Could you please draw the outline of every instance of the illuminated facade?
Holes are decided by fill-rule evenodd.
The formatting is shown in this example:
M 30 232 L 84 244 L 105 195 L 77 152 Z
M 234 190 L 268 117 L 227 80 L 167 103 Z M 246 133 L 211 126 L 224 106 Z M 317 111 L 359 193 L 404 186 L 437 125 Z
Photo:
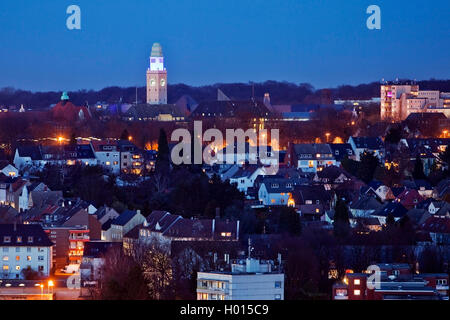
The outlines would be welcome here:
M 450 93 L 440 92 L 436 90 L 430 90 L 420 91 L 418 85 L 407 85 L 387 84 L 385 85 L 381 85 L 381 107 L 380 105 L 381 120 L 395 121 L 395 122 L 404 120 L 412 113 L 420 113 L 437 112 L 444 113 L 448 118 L 450 115 Z
M 167 104 L 167 71 L 164 65 L 164 59 L 161 45 L 158 43 L 154 43 L 152 49 L 150 60 L 150 66 L 147 71 L 147 104 Z

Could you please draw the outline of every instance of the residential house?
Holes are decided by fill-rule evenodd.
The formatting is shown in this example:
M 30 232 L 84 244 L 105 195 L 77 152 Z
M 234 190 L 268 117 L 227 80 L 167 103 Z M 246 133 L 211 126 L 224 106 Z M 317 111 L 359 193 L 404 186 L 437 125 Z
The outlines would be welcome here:
M 381 182 L 377 181 L 372 181 L 367 185 L 369 186 L 364 186 L 361 190 L 361 194 L 373 195 L 383 202 L 391 200 L 393 200 L 397 197 L 394 194 L 392 189 Z M 399 192 L 399 195 L 404 189 L 403 187 Z
M 379 271 L 374 274 L 366 273 L 346 273 L 345 282 L 339 282 L 332 286 L 332 300 L 431 300 L 448 300 L 448 284 L 449 278 L 448 274 L 438 274 L 412 273 L 409 266 L 404 264 L 378 264 Z M 374 276 L 380 277 L 375 286 L 368 286 Z
M 113 220 L 118 217 L 119 217 L 119 213 L 115 210 L 112 208 L 106 206 L 102 206 L 94 213 L 97 219 L 102 225 L 108 221 L 109 220 Z
M 135 174 L 140 175 L 144 167 L 145 163 L 144 156 L 137 146 L 128 140 L 120 140 L 117 142 L 120 153 L 120 168 L 121 172 Z
M 82 296 L 89 296 L 90 294 L 89 288 L 96 287 L 101 277 L 101 270 L 104 264 L 104 255 L 110 250 L 114 248 L 120 248 L 122 244 L 115 242 L 93 241 L 85 242 L 84 253 L 80 267 L 80 281 Z
M 231 270 L 227 271 L 197 272 L 197 300 L 284 300 L 284 281 L 285 277 L 280 268 L 272 261 L 263 261 L 250 258 L 238 260 L 231 263 Z
M 383 205 L 383 206 L 372 213 L 371 216 L 374 217 L 378 218 L 381 224 L 385 226 L 387 218 L 390 214 L 394 219 L 396 221 L 400 220 L 403 216 L 407 214 L 408 210 L 400 203 L 395 201 L 394 202 L 390 202 Z
M 261 175 L 265 175 L 265 171 L 263 167 L 253 166 L 244 166 L 237 171 L 230 179 L 230 184 L 235 184 L 238 190 L 247 194 L 247 189 L 253 187 L 256 178 Z
M 258 199 L 260 203 L 265 206 L 293 206 L 294 204 L 292 201 L 292 192 L 294 188 L 294 181 L 290 179 L 286 179 L 277 177 L 265 177 L 261 183 L 258 192 Z
M 15 167 L 20 170 L 26 167 L 34 167 L 43 168 L 46 162 L 43 160 L 41 152 L 41 146 L 19 146 L 16 150 L 13 162 Z
M 18 222 L 20 219 L 18 211 L 12 207 L 7 205 L 0 205 L 0 224 L 9 224 L 11 223 Z
M 32 224 L 0 224 L 0 229 L 1 265 L 1 279 L 24 279 L 22 271 L 28 267 L 35 271 L 39 272 L 45 277 L 49 277 L 52 264 L 52 248 L 53 244 L 43 230 L 41 226 Z
M 357 201 L 350 203 L 349 209 L 353 216 L 357 218 L 362 217 L 370 217 L 374 212 L 382 207 L 382 204 L 377 200 L 374 197 L 366 195 L 362 195 Z
M 106 239 L 106 241 L 119 242 L 123 242 L 123 236 L 136 226 L 144 223 L 146 219 L 140 212 L 140 210 L 135 211 L 127 210 L 125 212 L 121 213 L 118 217 L 111 221 L 111 239 Z
M 420 195 L 418 191 L 413 189 L 405 189 L 396 199 L 395 201 L 400 202 L 405 208 L 409 210 L 417 206 L 420 202 L 424 200 L 424 198 Z
M 19 170 L 8 162 L 9 161 L 0 161 L 0 174 L 3 174 L 8 177 L 18 177 L 19 175 Z
M 171 214 L 164 211 L 153 211 L 147 218 L 139 232 L 139 240 L 145 243 L 154 239 L 167 243 L 171 243 L 175 241 L 206 241 L 210 242 L 215 241 L 235 241 L 239 240 L 239 221 L 233 221 L 219 218 L 211 219 L 185 219 L 180 216 Z
M 333 156 L 336 160 L 336 166 L 340 166 L 342 161 L 345 159 L 350 159 L 355 160 L 356 158 L 351 145 L 348 143 L 343 143 L 341 144 L 329 144 L 330 147 L 332 151 Z
M 320 171 L 316 172 L 313 181 L 317 183 L 323 184 L 326 190 L 330 190 L 336 188 L 339 184 L 343 184 L 347 181 L 351 179 L 351 176 L 343 169 L 336 166 L 329 166 Z
M 102 166 L 110 170 L 114 174 L 119 174 L 121 169 L 120 160 L 120 150 L 117 141 L 113 140 L 104 140 L 100 141 L 91 141 L 91 145 L 94 151 L 95 156 L 97 160 L 97 164 Z
M 445 216 L 431 216 L 424 222 L 420 226 L 421 230 L 429 233 L 432 240 L 435 245 L 450 245 L 450 215 Z
M 381 160 L 379 161 L 383 161 L 385 156 L 385 149 L 384 144 L 380 137 L 350 137 L 348 141 L 352 148 L 356 161 L 360 161 L 361 155 L 365 152 L 371 152 Z
M 295 208 L 299 209 L 303 205 L 314 205 L 321 206 L 325 211 L 331 209 L 334 205 L 335 201 L 335 197 L 332 192 L 325 190 L 324 186 L 318 185 L 297 185 L 294 189 L 292 195 Z
M 328 144 L 289 144 L 288 151 L 286 155 L 285 160 L 286 165 L 300 169 L 304 172 L 315 172 L 319 171 L 328 166 L 336 165 L 336 160 L 333 156 L 333 152 Z

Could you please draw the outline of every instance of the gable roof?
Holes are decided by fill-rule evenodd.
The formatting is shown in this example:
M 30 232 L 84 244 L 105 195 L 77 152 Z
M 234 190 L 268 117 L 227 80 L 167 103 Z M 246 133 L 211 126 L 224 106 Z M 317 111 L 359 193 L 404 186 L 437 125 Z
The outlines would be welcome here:
M 376 210 L 382 207 L 382 204 L 379 202 L 373 197 L 365 195 L 363 195 L 356 201 L 350 204 L 350 209 L 359 210 Z
M 242 116 L 246 115 L 250 115 L 254 117 L 265 117 L 270 116 L 271 112 L 262 102 L 254 100 L 243 100 L 241 101 L 214 101 L 204 102 L 200 103 L 191 115 L 193 117 L 223 117 L 230 118 Z
M 344 143 L 342 144 L 329 144 L 330 147 L 332 151 L 332 153 L 334 157 L 337 161 L 341 161 L 343 159 L 354 155 L 353 150 L 350 144 L 348 143 Z
M 435 217 L 433 216 L 429 218 L 421 225 L 421 229 L 429 232 L 436 233 L 446 234 L 450 234 L 450 218 L 445 218 Z
M 137 211 L 126 210 L 111 222 L 112 226 L 113 225 L 125 226 L 129 221 L 135 217 L 138 213 Z
M 169 114 L 175 117 L 184 117 L 185 115 L 183 111 L 177 105 L 171 104 L 162 104 L 158 105 L 144 104 L 137 104 L 139 105 L 134 105 L 129 108 L 127 112 L 124 113 L 125 117 L 129 118 L 140 119 L 147 118 L 153 119 L 157 118 L 160 114 Z
M 324 170 L 319 171 L 316 173 L 318 178 L 323 179 L 327 179 L 327 181 L 332 182 L 334 181 L 342 175 L 344 175 L 349 180 L 350 176 L 346 171 L 339 167 L 335 166 L 328 166 L 324 168 L 322 169 Z
M 262 187 L 263 183 L 266 189 L 269 194 L 274 193 L 287 193 L 292 192 L 294 187 L 294 183 L 291 179 L 287 179 L 279 177 L 278 177 L 267 176 L 262 179 L 261 185 Z
M 357 149 L 362 149 L 378 150 L 384 148 L 384 144 L 380 137 L 351 137 L 353 140 Z
M 53 246 L 53 244 L 50 240 L 45 232 L 40 225 L 34 224 L 0 224 L 0 246 L 37 246 L 46 247 Z M 10 241 L 5 241 L 8 237 L 10 237 Z M 18 237 L 21 237 L 21 241 L 18 241 Z
M 28 157 L 32 159 L 33 160 L 42 160 L 41 146 L 19 146 L 17 149 L 17 151 L 20 157 Z
M 17 210 L 9 206 L 0 205 L 0 223 L 4 223 L 4 224 L 16 222 L 19 217 L 19 214 Z
M 407 212 L 407 210 L 401 203 L 397 202 L 393 202 L 387 203 L 377 210 L 370 215 L 375 216 L 381 216 L 386 217 L 390 214 L 391 214 L 396 218 L 400 218 L 404 216 Z
M 308 160 L 309 159 L 318 159 L 325 160 L 334 159 L 332 150 L 328 144 L 294 144 L 293 149 L 299 160 L 302 159 Z M 317 157 L 318 154 L 321 157 Z

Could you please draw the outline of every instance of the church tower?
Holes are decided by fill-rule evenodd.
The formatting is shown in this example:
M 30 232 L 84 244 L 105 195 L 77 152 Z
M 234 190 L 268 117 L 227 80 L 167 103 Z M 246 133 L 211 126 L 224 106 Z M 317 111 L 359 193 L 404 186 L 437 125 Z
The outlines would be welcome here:
M 147 104 L 167 104 L 167 72 L 164 66 L 164 59 L 161 45 L 158 43 L 153 43 L 150 59 L 150 66 L 147 72 Z

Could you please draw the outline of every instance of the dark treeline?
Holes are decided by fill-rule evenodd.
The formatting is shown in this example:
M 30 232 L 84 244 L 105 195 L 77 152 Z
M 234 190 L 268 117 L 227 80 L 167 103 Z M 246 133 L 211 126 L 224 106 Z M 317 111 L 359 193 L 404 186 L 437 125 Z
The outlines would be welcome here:
M 367 99 L 380 96 L 379 82 L 375 82 L 353 86 L 349 85 L 343 85 L 336 88 L 324 89 L 316 89 L 308 83 L 297 84 L 287 82 L 268 81 L 260 83 L 240 83 L 218 84 L 196 87 L 180 84 L 169 85 L 168 92 L 168 99 L 170 103 L 175 103 L 182 95 L 188 95 L 198 102 L 214 100 L 217 98 L 217 89 L 221 89 L 229 97 L 236 100 L 251 98 L 253 94 L 257 99 L 261 99 L 266 92 L 270 93 L 272 104 L 311 103 L 328 103 L 335 99 Z M 33 92 L 10 88 L 2 88 L 0 92 L 0 106 L 18 106 L 22 104 L 27 108 L 46 108 L 59 101 L 62 92 Z M 90 90 L 82 90 L 68 93 L 71 99 L 77 105 L 95 104 L 97 102 L 117 103 L 121 101 L 125 103 L 132 103 L 136 101 L 136 88 L 107 87 L 98 91 Z M 421 90 L 431 90 L 450 91 L 450 80 L 438 80 L 433 79 L 417 82 Z M 137 92 L 137 98 L 138 102 L 145 102 L 146 87 L 138 87 Z

